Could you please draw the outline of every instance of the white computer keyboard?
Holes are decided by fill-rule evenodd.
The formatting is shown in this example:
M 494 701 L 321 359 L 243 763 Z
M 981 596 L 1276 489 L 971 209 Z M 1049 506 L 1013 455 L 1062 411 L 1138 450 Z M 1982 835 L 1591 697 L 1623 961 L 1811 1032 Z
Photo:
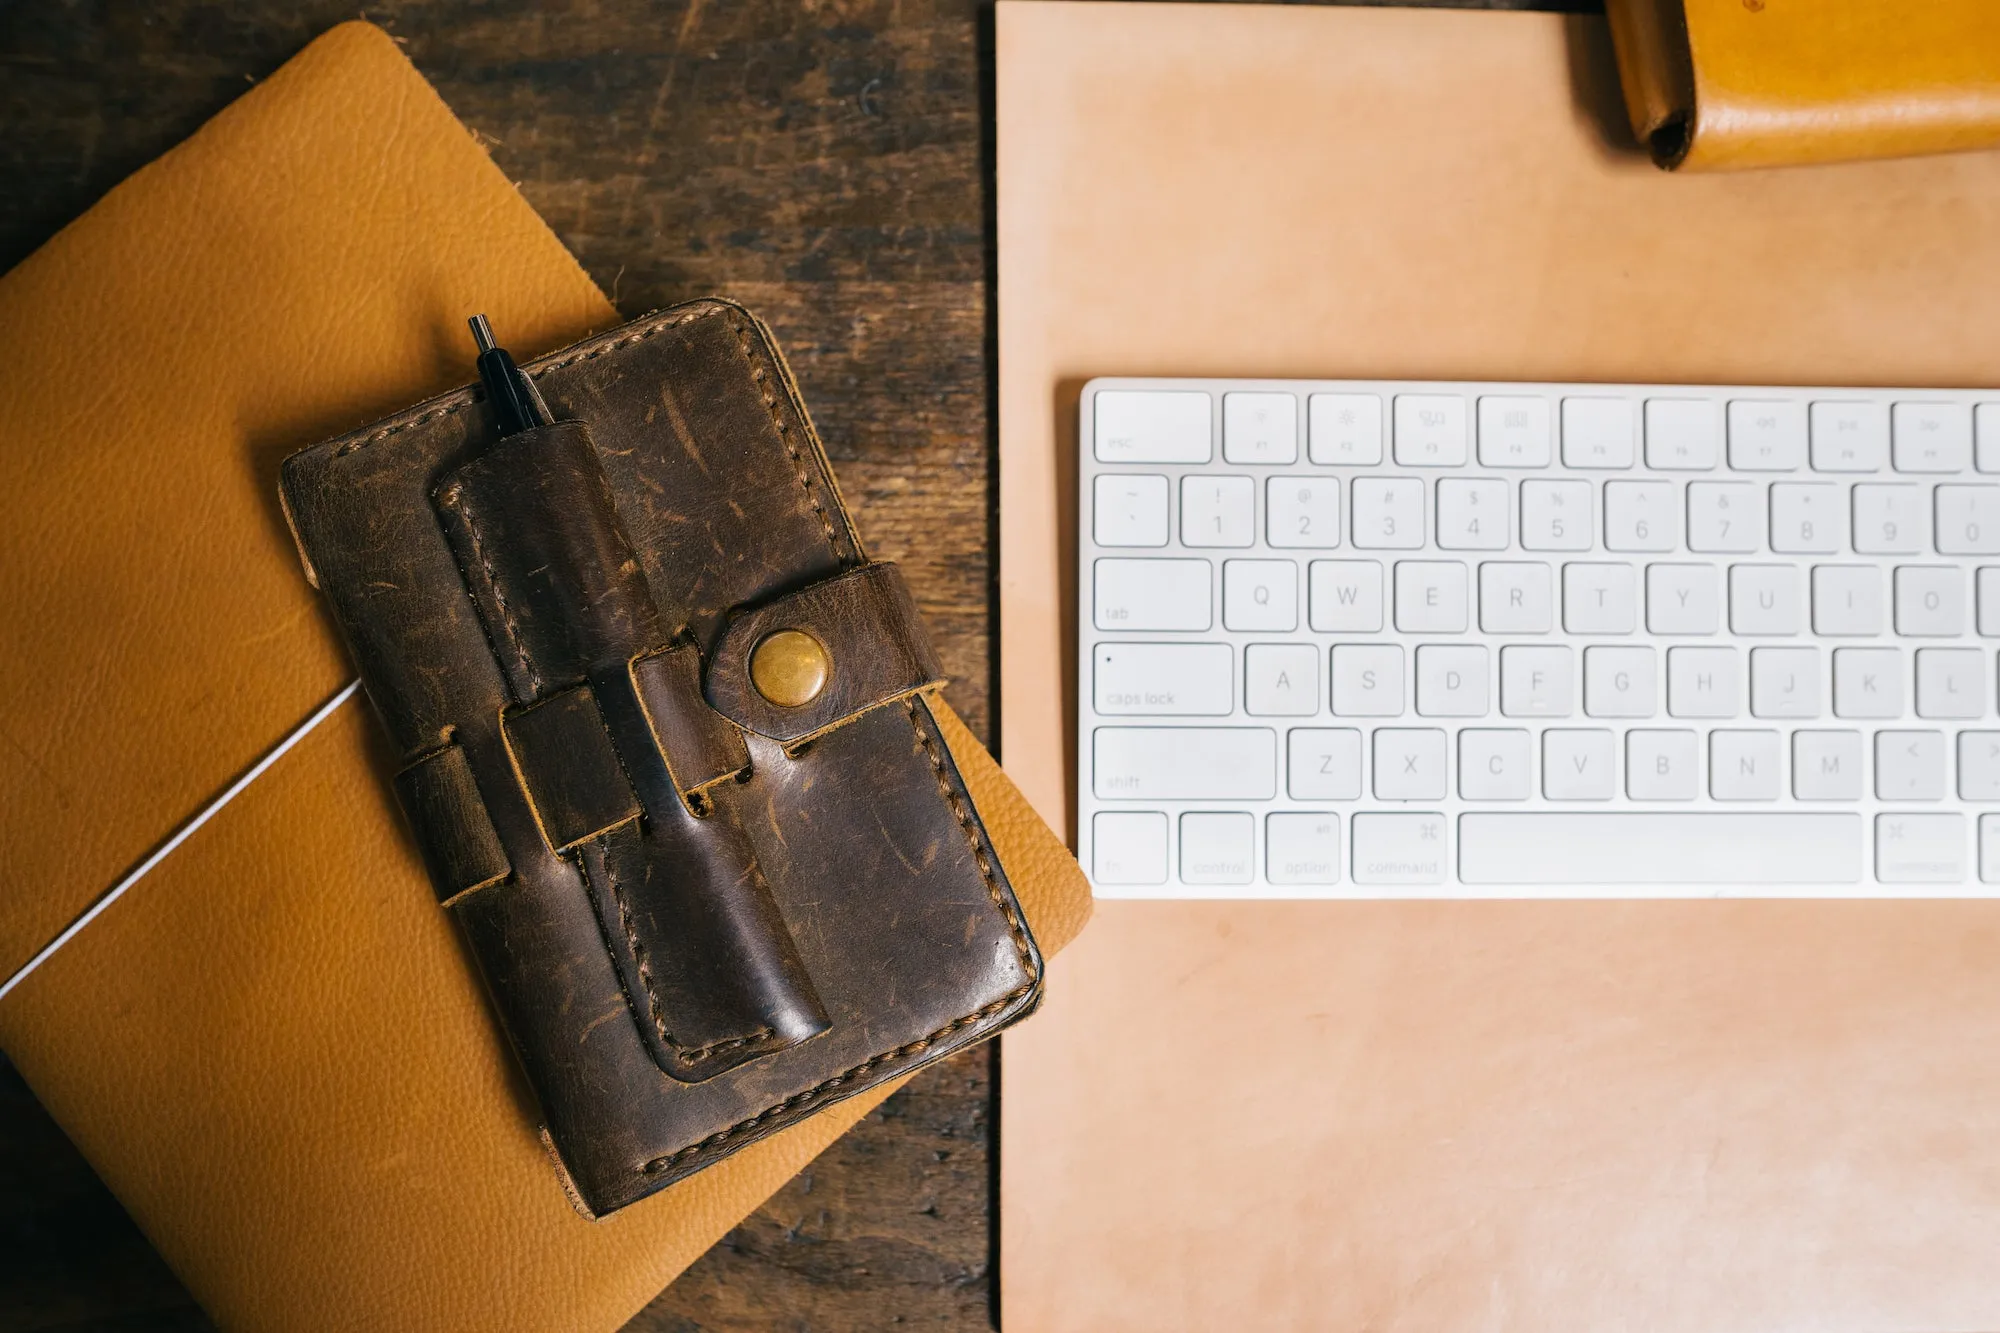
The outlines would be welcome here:
M 1080 408 L 1078 853 L 1101 897 L 1270 897 L 1799 895 L 1941 896 L 2000 892 L 2000 731 L 1994 650 L 2000 646 L 2000 391 L 1414 382 L 1094 379 Z

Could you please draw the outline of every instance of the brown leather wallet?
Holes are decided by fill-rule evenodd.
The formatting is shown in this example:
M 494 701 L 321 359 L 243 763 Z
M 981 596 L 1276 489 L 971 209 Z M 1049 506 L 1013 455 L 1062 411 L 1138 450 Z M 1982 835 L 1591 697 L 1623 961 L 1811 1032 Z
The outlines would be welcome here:
M 329 600 L 399 757 L 395 785 L 439 896 L 467 934 L 500 1017 L 539 1097 L 552 1143 L 584 1208 L 603 1216 L 818 1109 L 981 1039 L 1029 1012 L 1039 999 L 1043 962 L 932 711 L 943 676 L 896 566 L 867 559 L 790 373 L 767 330 L 739 305 L 708 299 L 658 313 L 523 367 L 555 421 L 501 438 L 486 397 L 465 389 L 292 456 L 283 466 L 282 497 L 309 576 Z

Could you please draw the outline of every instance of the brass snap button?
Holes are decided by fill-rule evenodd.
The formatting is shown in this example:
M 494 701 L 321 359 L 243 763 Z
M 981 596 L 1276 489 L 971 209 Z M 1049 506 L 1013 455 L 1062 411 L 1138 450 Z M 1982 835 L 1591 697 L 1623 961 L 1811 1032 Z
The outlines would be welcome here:
M 771 703 L 781 707 L 799 707 L 812 701 L 822 692 L 830 673 L 830 658 L 824 646 L 810 634 L 794 629 L 783 629 L 767 635 L 753 648 L 749 668 L 752 682 L 759 694 Z

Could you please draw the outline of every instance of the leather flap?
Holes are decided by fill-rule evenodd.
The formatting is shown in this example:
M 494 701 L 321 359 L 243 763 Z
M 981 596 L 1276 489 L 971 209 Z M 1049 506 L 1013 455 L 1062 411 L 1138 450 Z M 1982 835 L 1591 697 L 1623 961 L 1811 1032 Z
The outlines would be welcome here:
M 900 572 L 893 562 L 875 562 L 776 599 L 738 616 L 723 634 L 713 654 L 706 677 L 706 695 L 717 710 L 742 727 L 789 745 L 800 744 L 873 708 L 944 683 L 945 677 Z M 752 680 L 751 667 L 756 648 L 768 638 L 784 630 L 802 631 L 823 646 L 827 662 L 825 682 L 808 702 L 788 707 L 768 700 Z
M 461 895 L 503 880 L 512 871 L 462 748 L 455 742 L 405 768 L 395 779 L 398 794 L 409 816 L 434 887 L 441 901 L 447 904 Z
M 737 777 L 749 767 L 750 757 L 740 729 L 709 706 L 702 694 L 700 652 L 693 644 L 682 644 L 663 652 L 637 659 L 629 665 L 633 683 L 678 795 L 693 809 L 700 807 L 699 794 L 717 783 Z
M 509 714 L 503 723 L 507 744 L 545 840 L 558 853 L 638 817 L 641 809 L 618 759 L 593 692 L 589 685 L 578 685 L 532 707 Z

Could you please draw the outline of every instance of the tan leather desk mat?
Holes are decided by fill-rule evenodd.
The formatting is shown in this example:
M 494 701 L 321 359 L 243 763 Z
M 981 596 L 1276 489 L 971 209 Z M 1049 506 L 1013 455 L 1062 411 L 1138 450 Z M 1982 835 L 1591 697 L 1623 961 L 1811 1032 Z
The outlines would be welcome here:
M 617 321 L 608 302 L 382 31 L 357 22 L 335 29 L 161 160 L 142 170 L 0 281 L 0 834 L 0 976 L 9 975 L 72 917 L 354 675 L 303 577 L 276 502 L 277 463 L 290 450 L 473 378 L 462 318 L 483 309 L 522 358 Z M 616 1326 L 891 1089 L 850 1101 L 595 1225 L 570 1208 L 535 1132 L 533 1111 L 455 931 L 435 900 L 387 789 L 376 723 L 358 699 L 343 706 L 0 1004 L 0 1045 L 220 1326 L 231 1329 L 606 1330 Z M 1071 936 L 1089 910 L 1072 863 L 957 719 L 945 718 L 948 740 L 1035 929 L 1050 950 Z
M 1959 1330 L 2000 1328 L 2000 903 L 1759 902 L 1255 904 L 1105 902 L 1040 1017 L 1004 1044 L 1002 1314 L 1009 1333 L 1128 1330 Z M 1077 386 L 1090 374 L 1229 374 L 1996 385 L 2000 375 L 2000 156 L 1977 155 L 1739 175 L 1667 176 L 1636 150 L 1614 155 L 1572 87 L 1579 63 L 1619 118 L 1601 21 L 1506 13 L 1007 3 L 998 8 L 1003 734 L 1008 770 L 1052 821 L 1066 817 L 1066 643 Z

